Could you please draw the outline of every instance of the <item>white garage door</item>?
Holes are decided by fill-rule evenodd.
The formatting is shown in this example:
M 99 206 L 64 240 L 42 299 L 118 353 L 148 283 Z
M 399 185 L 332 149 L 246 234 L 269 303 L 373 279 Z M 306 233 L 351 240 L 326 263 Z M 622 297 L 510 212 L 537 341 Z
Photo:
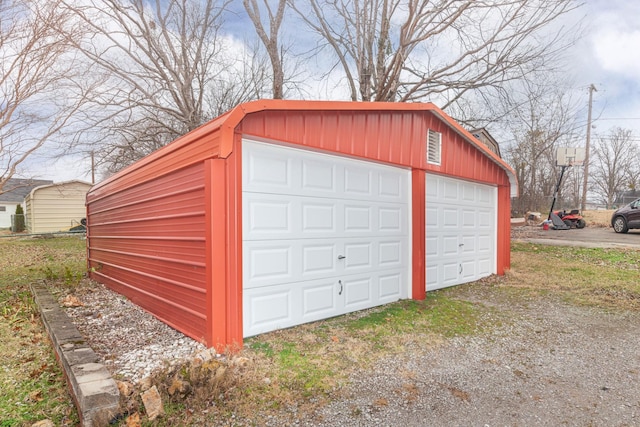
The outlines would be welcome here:
M 244 337 L 351 312 L 409 297 L 410 279 L 410 254 L 409 250 L 410 218 L 409 198 L 410 188 L 409 172 L 399 168 L 270 144 L 243 141 L 243 309 Z
M 493 274 L 496 270 L 496 223 L 497 189 L 494 187 L 427 173 L 426 179 L 426 286 L 428 291 L 473 281 Z

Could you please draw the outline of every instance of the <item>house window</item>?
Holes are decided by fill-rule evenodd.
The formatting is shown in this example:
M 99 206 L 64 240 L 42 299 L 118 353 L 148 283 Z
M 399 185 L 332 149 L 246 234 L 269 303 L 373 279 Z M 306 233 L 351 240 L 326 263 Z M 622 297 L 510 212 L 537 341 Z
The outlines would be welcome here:
M 432 130 L 428 130 L 427 141 L 427 163 L 439 165 L 441 164 L 441 133 Z
M 6 206 L 0 206 L 0 212 L 6 212 Z

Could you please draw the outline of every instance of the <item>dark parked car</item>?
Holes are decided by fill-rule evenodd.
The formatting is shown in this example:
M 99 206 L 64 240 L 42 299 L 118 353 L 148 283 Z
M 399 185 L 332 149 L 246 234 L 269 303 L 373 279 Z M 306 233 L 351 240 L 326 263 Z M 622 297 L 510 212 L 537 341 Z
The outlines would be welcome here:
M 627 233 L 629 229 L 635 229 L 640 228 L 640 199 L 638 199 L 615 211 L 612 216 L 611 220 L 611 224 L 615 232 L 620 233 Z

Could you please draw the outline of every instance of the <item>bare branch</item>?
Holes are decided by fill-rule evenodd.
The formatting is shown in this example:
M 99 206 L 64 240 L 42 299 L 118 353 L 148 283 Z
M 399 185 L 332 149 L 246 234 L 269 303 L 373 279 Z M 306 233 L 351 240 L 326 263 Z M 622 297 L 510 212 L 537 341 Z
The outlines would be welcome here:
M 504 82 L 525 78 L 533 71 L 550 68 L 556 56 L 576 39 L 568 36 L 568 31 L 563 28 L 545 37 L 542 32 L 562 16 L 579 7 L 575 2 L 563 0 L 504 0 L 498 1 L 418 0 L 310 0 L 308 8 L 297 2 L 289 1 L 292 7 L 306 25 L 328 44 L 333 53 L 336 63 L 341 65 L 353 100 L 376 101 L 415 101 L 435 97 L 445 109 L 462 99 L 469 91 L 498 90 Z
M 26 0 L 0 1 L 0 100 L 0 193 L 5 182 L 19 173 L 23 165 L 35 152 L 62 135 L 63 130 L 72 126 L 78 111 L 86 101 L 88 88 L 75 82 L 82 81 L 70 40 L 81 37 L 72 25 L 67 25 L 68 17 L 56 1 L 45 2 Z

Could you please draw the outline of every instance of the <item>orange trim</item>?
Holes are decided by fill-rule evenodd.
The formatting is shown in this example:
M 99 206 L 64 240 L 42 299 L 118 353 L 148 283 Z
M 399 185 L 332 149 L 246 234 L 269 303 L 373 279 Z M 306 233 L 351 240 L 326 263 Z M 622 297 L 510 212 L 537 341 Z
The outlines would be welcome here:
M 498 188 L 497 226 L 498 227 L 497 232 L 497 269 L 496 273 L 499 275 L 505 275 L 505 270 L 510 268 L 510 247 L 511 241 L 510 237 L 511 229 L 510 219 L 511 205 L 511 201 L 509 189 L 503 186 Z
M 227 309 L 227 273 L 226 269 L 227 259 L 227 232 L 226 228 L 227 212 L 226 208 L 227 188 L 225 176 L 226 166 L 226 159 L 211 159 L 206 162 L 206 216 L 207 237 L 206 241 L 207 287 L 207 332 L 206 343 L 220 351 L 224 350 L 228 342 L 227 329 L 228 314 Z
M 242 222 L 242 165 L 240 141 L 241 135 L 237 134 L 233 137 L 236 141 L 236 148 L 227 160 L 227 209 L 227 265 L 227 299 L 226 303 L 227 309 L 227 346 L 231 346 L 231 350 L 241 349 L 243 342 L 243 289 Z
M 412 184 L 412 298 L 416 300 L 423 300 L 426 296 L 426 282 L 425 251 L 426 225 L 425 220 L 426 213 L 425 170 L 414 169 L 411 174 Z

